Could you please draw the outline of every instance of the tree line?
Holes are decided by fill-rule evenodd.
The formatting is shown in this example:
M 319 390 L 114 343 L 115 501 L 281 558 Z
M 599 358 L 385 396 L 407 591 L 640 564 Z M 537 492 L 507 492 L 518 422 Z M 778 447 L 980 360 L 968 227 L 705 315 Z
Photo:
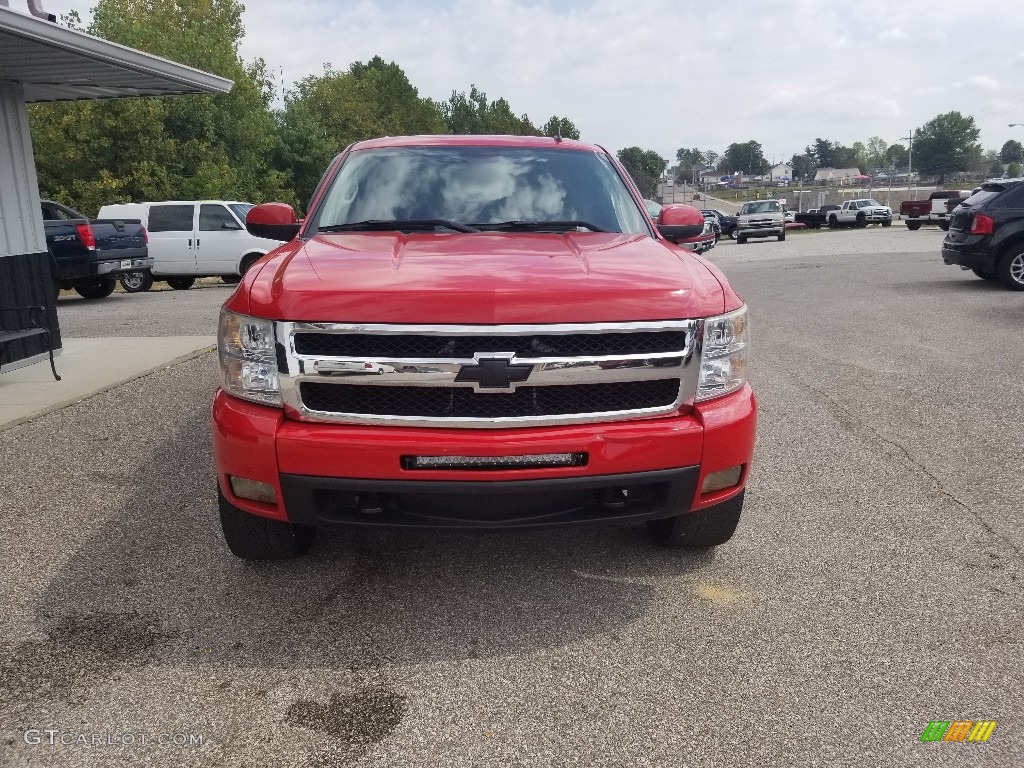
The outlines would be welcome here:
M 179 199 L 281 200 L 303 208 L 331 159 L 352 142 L 387 135 L 450 133 L 545 135 L 579 139 L 579 131 L 569 118 L 556 115 L 539 127 L 525 114 L 517 115 L 505 98 L 491 99 L 473 84 L 468 91 L 453 91 L 446 102 L 422 97 L 399 65 L 376 56 L 340 71 L 325 63 L 322 73 L 304 78 L 285 94 L 282 106 L 276 106 L 273 77 L 263 59 L 244 63 L 237 50 L 244 33 L 241 3 L 236 0 L 98 0 L 87 27 L 74 12 L 61 19 L 70 27 L 231 79 L 235 84 L 229 94 L 33 104 L 29 114 L 41 194 L 92 215 L 105 203 Z
M 937 116 L 914 131 L 912 142 L 890 144 L 878 136 L 847 146 L 832 140 L 817 138 L 789 159 L 794 179 L 812 180 L 818 168 L 858 168 L 863 172 L 896 170 L 905 173 L 912 159 L 914 173 L 937 178 L 941 184 L 948 173 L 967 172 L 977 176 L 1019 176 L 1024 158 L 1024 145 L 1015 140 L 1006 141 L 1000 150 L 984 151 L 978 140 L 980 133 L 972 116 L 952 111 Z M 766 174 L 772 168 L 759 141 L 750 141 L 729 144 L 722 154 L 694 147 L 677 149 L 672 175 L 677 182 L 690 182 L 699 174 L 712 169 L 726 175 L 737 173 L 756 175 Z M 646 196 L 653 196 L 670 162 L 653 151 L 631 146 L 619 152 L 619 157 Z

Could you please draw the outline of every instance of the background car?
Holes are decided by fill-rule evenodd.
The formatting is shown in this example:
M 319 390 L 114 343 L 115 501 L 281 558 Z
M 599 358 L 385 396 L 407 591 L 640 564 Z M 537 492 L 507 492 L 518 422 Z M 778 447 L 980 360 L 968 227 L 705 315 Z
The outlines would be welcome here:
M 716 216 L 712 212 L 702 211 L 706 222 L 710 225 L 712 231 L 715 237 L 716 243 L 720 238 L 722 233 L 721 231 L 721 227 Z
M 736 233 L 737 217 L 726 214 L 716 209 L 704 209 L 701 213 L 713 215 L 717 221 L 721 235 L 727 236 L 734 240 L 736 239 Z

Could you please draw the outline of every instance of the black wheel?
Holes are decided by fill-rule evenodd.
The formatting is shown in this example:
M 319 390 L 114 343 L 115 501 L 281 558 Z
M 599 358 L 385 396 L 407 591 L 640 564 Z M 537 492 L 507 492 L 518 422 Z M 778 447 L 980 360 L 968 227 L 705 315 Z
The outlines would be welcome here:
M 999 277 L 994 273 L 984 271 L 979 268 L 972 268 L 972 272 L 978 277 L 988 281 L 996 281 Z
M 777 237 L 777 240 L 780 242 L 785 241 L 786 237 L 786 231 L 784 228 Z
M 890 227 L 892 223 L 891 220 L 887 220 L 882 222 L 882 227 Z
M 858 214 L 856 218 L 856 222 L 855 226 L 858 228 L 866 228 L 867 224 L 866 216 L 862 214 Z
M 1018 247 L 1003 255 L 998 266 L 998 278 L 1005 287 L 1012 290 L 1024 290 L 1024 248 Z
M 108 297 L 112 294 L 116 286 L 116 280 L 113 278 L 94 278 L 96 279 L 81 280 L 76 282 L 74 286 L 75 291 L 81 296 L 86 299 L 99 299 Z
M 734 240 L 734 241 L 738 239 L 738 233 L 736 229 L 735 228 L 729 232 L 729 235 L 730 239 Z
M 283 522 L 251 514 L 240 509 L 229 502 L 218 487 L 219 512 L 222 531 L 229 550 L 237 557 L 250 560 L 284 559 L 297 557 L 308 551 L 315 537 L 315 528 Z
M 919 230 L 921 226 L 921 222 L 911 221 L 907 221 L 906 224 L 908 230 L 915 231 Z
M 647 524 L 650 535 L 659 544 L 674 548 L 702 549 L 723 544 L 733 536 L 740 519 L 745 491 L 741 491 L 738 495 L 724 502 L 697 512 L 686 513 L 673 517 L 650 521 Z
M 828 221 L 828 225 L 829 229 L 836 229 L 840 226 L 836 216 L 830 216 Z
M 941 221 L 938 225 L 939 229 L 943 231 L 949 231 L 950 225 L 948 221 Z
M 261 258 L 264 254 L 254 253 L 244 256 L 240 263 L 240 275 L 244 276 L 250 267 Z
M 174 277 L 170 278 L 167 278 L 167 282 L 170 287 L 175 290 L 187 290 L 193 286 L 195 282 L 195 278 L 189 277 Z
M 150 272 L 146 271 L 122 273 L 118 279 L 124 291 L 128 293 L 135 293 L 148 291 L 152 288 L 154 281 Z
M 743 236 L 737 236 L 737 241 L 736 239 L 737 244 L 746 244 L 747 240 L 747 238 Z

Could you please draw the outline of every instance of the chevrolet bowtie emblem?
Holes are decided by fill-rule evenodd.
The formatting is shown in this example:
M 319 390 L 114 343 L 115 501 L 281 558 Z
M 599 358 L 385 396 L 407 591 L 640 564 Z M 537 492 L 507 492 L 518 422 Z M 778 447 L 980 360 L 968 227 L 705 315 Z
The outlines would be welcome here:
M 509 358 L 484 358 L 478 360 L 477 364 L 462 366 L 456 378 L 456 382 L 477 382 L 480 389 L 510 389 L 511 383 L 526 381 L 532 371 L 533 366 L 526 364 L 512 364 Z

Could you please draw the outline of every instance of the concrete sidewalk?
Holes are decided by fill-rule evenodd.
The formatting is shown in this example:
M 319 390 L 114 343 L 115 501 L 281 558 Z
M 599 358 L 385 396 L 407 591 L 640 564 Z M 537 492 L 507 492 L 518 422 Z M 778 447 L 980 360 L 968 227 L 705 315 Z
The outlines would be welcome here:
M 57 371 L 63 380 L 54 380 L 47 360 L 22 368 L 0 374 L 0 431 L 54 410 L 61 408 L 155 371 L 215 349 L 217 339 L 212 336 L 161 336 L 148 337 L 64 338 L 62 350 L 56 358 Z

